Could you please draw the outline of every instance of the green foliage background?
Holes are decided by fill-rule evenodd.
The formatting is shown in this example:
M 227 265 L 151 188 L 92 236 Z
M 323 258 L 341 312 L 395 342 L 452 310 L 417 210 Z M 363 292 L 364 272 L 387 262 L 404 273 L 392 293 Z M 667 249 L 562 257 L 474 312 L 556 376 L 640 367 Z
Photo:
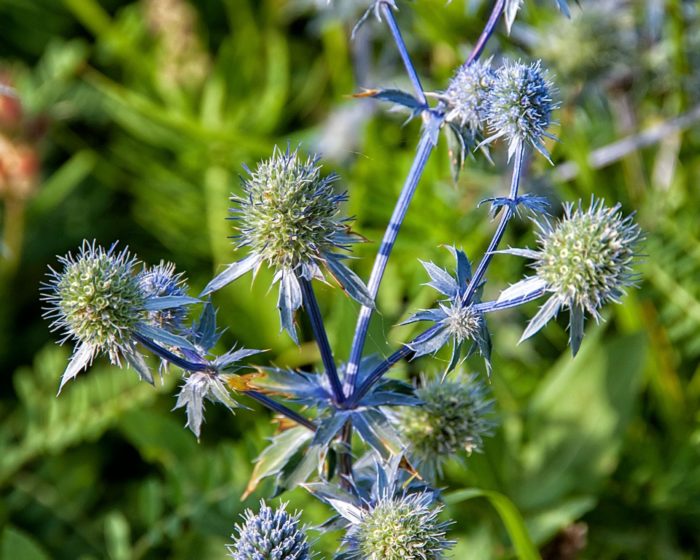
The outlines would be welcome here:
M 359 249 L 356 270 L 365 277 L 411 160 L 420 126 L 367 101 L 348 98 L 362 87 L 408 87 L 385 28 L 372 21 L 354 45 L 347 39 L 361 2 L 338 0 L 336 10 L 316 10 L 305 0 L 0 0 L 0 69 L 20 91 L 25 121 L 10 137 L 38 151 L 41 176 L 29 198 L 2 191 L 3 250 L 0 273 L 0 559 L 220 558 L 239 513 L 270 490 L 265 485 L 244 503 L 240 498 L 257 455 L 275 429 L 266 411 L 230 413 L 209 405 L 201 443 L 185 430 L 182 411 L 171 413 L 178 376 L 171 374 L 153 390 L 130 372 L 114 370 L 101 361 L 54 397 L 70 349 L 56 347 L 41 315 L 38 289 L 46 267 L 85 238 L 126 243 L 147 263 L 170 259 L 187 272 L 195 293 L 232 258 L 226 196 L 237 189 L 241 167 L 268 155 L 275 144 L 298 143 L 327 155 L 327 168 L 337 171 L 350 192 L 349 214 L 357 216 L 355 229 L 372 241 Z M 495 490 L 515 503 L 544 558 L 567 558 L 565 546 L 585 526 L 588 543 L 579 558 L 686 559 L 700 553 L 700 221 L 700 137 L 697 118 L 687 130 L 676 129 L 598 169 L 587 161 L 593 150 L 695 110 L 700 102 L 700 17 L 696 1 L 628 2 L 600 15 L 597 3 L 583 1 L 572 22 L 561 17 L 550 2 L 528 1 L 510 39 L 500 29 L 486 52 L 523 58 L 544 57 L 560 90 L 559 143 L 550 145 L 556 169 L 536 158 L 529 169 L 526 190 L 547 194 L 558 211 L 559 201 L 600 196 L 635 211 L 647 235 L 640 288 L 606 313 L 606 323 L 590 325 L 578 359 L 568 357 L 564 323 L 551 324 L 534 340 L 515 345 L 535 306 L 491 318 L 495 349 L 492 384 L 502 425 L 483 453 L 448 465 L 444 486 L 465 491 L 449 500 L 457 558 L 510 558 L 515 553 L 496 506 L 479 491 Z M 382 354 L 413 331 L 395 326 L 410 310 L 429 305 L 435 296 L 427 287 L 417 257 L 448 263 L 440 244 L 456 243 L 476 258 L 495 227 L 477 201 L 505 192 L 507 175 L 502 148 L 494 150 L 495 166 L 478 157 L 468 163 L 457 185 L 452 184 L 446 147 L 442 143 L 428 166 L 387 271 L 369 343 Z M 427 90 L 439 91 L 470 48 L 488 14 L 489 2 L 417 0 L 400 4 L 399 20 Z M 297 349 L 280 331 L 273 297 L 266 297 L 270 276 L 262 272 L 254 284 L 242 281 L 216 295 L 226 342 L 271 349 L 266 356 L 279 364 L 304 367 L 319 360 L 313 343 Z M 320 294 L 337 357 L 348 354 L 357 306 L 330 288 Z M 493 295 L 525 271 L 519 259 L 497 258 L 486 291 Z M 298 490 L 286 496 L 310 524 L 324 520 L 329 511 Z M 514 246 L 533 242 L 530 225 L 524 220 L 511 229 L 505 242 Z M 436 366 L 427 360 L 397 367 L 396 375 L 412 376 Z M 323 536 L 316 547 L 326 556 L 338 535 Z

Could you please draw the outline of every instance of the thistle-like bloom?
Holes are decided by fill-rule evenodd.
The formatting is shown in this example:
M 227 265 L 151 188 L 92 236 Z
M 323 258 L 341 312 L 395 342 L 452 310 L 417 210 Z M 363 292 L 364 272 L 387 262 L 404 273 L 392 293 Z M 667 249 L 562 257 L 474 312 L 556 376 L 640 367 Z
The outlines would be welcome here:
M 188 288 L 182 273 L 175 273 L 175 264 L 162 262 L 157 265 L 145 268 L 139 275 L 138 279 L 142 290 L 147 297 L 157 297 L 161 298 L 170 297 L 182 298 L 186 296 Z M 183 330 L 187 314 L 187 309 L 184 304 L 175 307 L 150 311 L 147 317 L 147 323 L 174 332 L 179 332 Z
M 144 378 L 153 381 L 142 356 L 135 351 L 134 334 L 138 325 L 144 318 L 147 298 L 134 272 L 138 261 L 125 249 L 118 252 L 115 243 L 107 250 L 93 243 L 84 241 L 76 257 L 70 254 L 58 259 L 64 267 L 58 272 L 50 268 L 49 281 L 42 285 L 42 299 L 49 304 L 43 316 L 52 319 L 51 330 L 61 330 L 63 334 L 62 343 L 70 339 L 77 341 L 75 351 L 62 377 L 59 392 L 65 383 L 91 364 L 98 354 L 107 354 L 112 364 L 120 365 L 123 358 Z
M 553 224 L 546 220 L 538 223 L 537 242 L 540 250 L 511 249 L 504 252 L 533 259 L 535 275 L 524 279 L 503 292 L 498 300 L 505 300 L 542 289 L 552 294 L 531 321 L 522 336 L 523 340 L 536 333 L 563 308 L 568 308 L 570 313 L 569 332 L 571 348 L 574 355 L 578 351 L 583 336 L 584 312 L 588 311 L 596 320 L 600 319 L 599 309 L 608 302 L 619 302 L 627 287 L 634 285 L 637 278 L 631 269 L 642 236 L 639 226 L 633 222 L 631 216 L 623 217 L 618 204 L 611 208 L 605 206 L 603 201 L 593 199 L 588 209 L 568 203 L 564 208 L 564 217 Z
M 454 544 L 446 539 L 446 531 L 449 524 L 438 520 L 438 516 L 442 509 L 442 505 L 434 505 L 433 492 L 425 492 L 397 495 L 387 492 L 365 508 L 355 508 L 349 505 L 346 509 L 347 517 L 351 523 L 343 542 L 348 549 L 344 557 L 360 560 L 438 560 L 444 557 L 444 553 Z
M 300 513 L 291 514 L 286 511 L 286 503 L 282 503 L 275 511 L 262 501 L 260 511 L 256 514 L 249 510 L 245 511 L 243 524 L 236 524 L 236 534 L 230 535 L 234 540 L 233 544 L 228 546 L 229 556 L 237 560 L 307 560 L 311 558 L 310 549 L 307 538 L 299 522 Z
M 381 464 L 356 466 L 354 479 L 355 485 L 352 493 L 326 482 L 308 483 L 303 486 L 314 495 L 334 508 L 341 516 L 337 523 L 348 526 L 343 542 L 345 550 L 335 558 L 359 560 L 435 560 L 443 558 L 444 553 L 455 544 L 446 538 L 446 532 L 450 523 L 437 520 L 443 506 L 435 502 L 438 493 L 413 478 L 407 480 L 404 472 L 399 467 L 405 459 L 400 452 Z
M 489 417 L 493 408 L 493 401 L 487 398 L 487 388 L 475 375 L 458 375 L 448 380 L 433 379 L 428 381 L 424 376 L 421 384 L 416 391 L 416 395 L 422 402 L 420 406 L 400 407 L 392 415 L 395 427 L 406 444 L 413 464 L 429 479 L 434 479 L 436 475 L 441 476 L 444 462 L 461 451 L 469 453 L 482 451 L 484 437 L 491 435 L 494 423 Z
M 244 196 L 230 198 L 238 207 L 232 210 L 239 223 L 238 248 L 248 248 L 248 256 L 230 266 L 210 282 L 202 294 L 206 295 L 232 282 L 250 270 L 256 270 L 264 263 L 275 270 L 274 281 L 280 284 L 278 303 L 282 325 L 296 342 L 293 313 L 302 305 L 302 293 L 299 280 L 323 279 L 322 266 L 326 268 L 350 296 L 364 305 L 374 305 L 362 281 L 341 261 L 347 257 L 335 251 L 348 249 L 362 238 L 349 230 L 349 219 L 340 216 L 340 204 L 347 199 L 347 194 L 337 194 L 334 190 L 335 174 L 322 178 L 317 157 L 302 158 L 297 150 L 283 152 L 276 147 L 271 158 L 260 163 L 243 182 Z
M 465 64 L 460 67 L 449 83 L 447 90 L 438 96 L 446 104 L 445 120 L 449 123 L 455 123 L 462 127 L 467 127 L 473 131 L 482 130 L 487 114 L 488 93 L 493 87 L 496 74 L 490 65 L 490 61 L 483 62 L 475 61 L 470 64 Z
M 468 344 L 474 349 L 478 349 L 484 360 L 490 373 L 491 342 L 483 312 L 477 307 L 478 297 L 467 304 L 464 299 L 472 273 L 470 264 L 465 253 L 452 247 L 448 247 L 456 259 L 456 270 L 454 276 L 431 262 L 422 262 L 431 280 L 428 285 L 448 298 L 438 303 L 438 307 L 432 309 L 418 311 L 402 324 L 407 324 L 419 321 L 427 321 L 435 323 L 435 327 L 426 335 L 420 337 L 409 344 L 414 353 L 414 358 L 429 354 L 434 354 L 450 341 L 452 342 L 452 358 L 446 372 L 451 371 L 459 362 L 464 346 Z
M 551 123 L 551 113 L 556 106 L 552 100 L 552 85 L 542 70 L 539 61 L 528 66 L 519 62 L 506 61 L 504 65 L 498 69 L 487 99 L 488 128 L 491 135 L 483 143 L 489 143 L 503 136 L 509 143 L 508 155 L 509 160 L 521 144 L 530 144 L 549 160 L 549 155 L 543 143 L 543 137 L 555 138 L 546 132 Z

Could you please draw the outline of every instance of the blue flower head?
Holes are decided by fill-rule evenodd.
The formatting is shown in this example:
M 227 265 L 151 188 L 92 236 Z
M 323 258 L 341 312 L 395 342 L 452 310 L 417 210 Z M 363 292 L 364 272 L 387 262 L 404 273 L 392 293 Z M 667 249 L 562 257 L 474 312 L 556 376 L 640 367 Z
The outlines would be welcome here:
M 125 360 L 143 376 L 149 378 L 143 358 L 135 350 L 134 334 L 139 323 L 145 316 L 146 295 L 143 291 L 134 272 L 138 261 L 125 249 L 118 251 L 115 243 L 107 250 L 93 242 L 84 241 L 76 256 L 70 253 L 58 259 L 63 268 L 57 271 L 50 268 L 49 281 L 42 285 L 42 298 L 48 305 L 43 316 L 52 319 L 51 330 L 62 330 L 63 337 L 61 341 L 74 340 L 77 346 L 62 378 L 60 387 L 90 365 L 97 355 L 107 354 L 112 364 L 119 365 Z
M 291 514 L 286 511 L 286 504 L 284 503 L 274 510 L 261 501 L 260 511 L 256 514 L 247 509 L 244 515 L 244 524 L 236 524 L 236 534 L 232 535 L 234 543 L 228 546 L 229 556 L 235 560 L 309 560 L 311 557 L 309 544 L 305 533 L 299 522 L 300 513 Z
M 125 249 L 118 251 L 116 242 L 108 250 L 92 242 L 84 241 L 76 256 L 70 253 L 57 259 L 62 266 L 60 270 L 49 269 L 49 281 L 42 284 L 42 298 L 47 304 L 44 316 L 52 320 L 51 329 L 63 331 L 62 343 L 73 339 L 76 345 L 73 355 L 62 377 L 59 392 L 64 384 L 90 365 L 96 356 L 106 353 L 112 364 L 121 366 L 124 359 L 145 381 L 154 382 L 150 370 L 142 355 L 135 350 L 137 342 L 151 343 L 167 341 L 174 348 L 188 344 L 182 337 L 170 334 L 161 327 L 170 327 L 156 317 L 165 317 L 170 310 L 175 310 L 173 317 L 178 317 L 181 307 L 198 301 L 172 289 L 166 296 L 161 283 L 164 274 L 177 285 L 180 281 L 171 268 L 145 270 L 157 273 L 135 273 L 139 261 Z
M 465 296 L 472 275 L 471 266 L 464 252 L 448 246 L 455 258 L 456 268 L 454 276 L 431 262 L 422 262 L 431 280 L 428 285 L 447 297 L 435 308 L 418 311 L 402 324 L 407 324 L 419 321 L 433 322 L 435 326 L 409 344 L 416 357 L 435 353 L 448 343 L 452 342 L 452 358 L 446 372 L 450 371 L 457 366 L 461 358 L 463 349 L 467 346 L 470 353 L 477 349 L 484 359 L 488 371 L 490 372 L 491 341 L 483 312 L 478 305 L 478 297 L 475 296 L 471 302 L 465 302 Z
M 555 138 L 546 131 L 551 123 L 551 113 L 556 106 L 552 99 L 552 85 L 543 72 L 539 61 L 527 66 L 519 62 L 506 61 L 503 66 L 498 69 L 487 99 L 488 129 L 491 134 L 483 143 L 489 143 L 499 138 L 504 138 L 509 144 L 508 153 L 510 159 L 518 147 L 524 144 L 530 144 L 549 160 L 549 154 L 543 143 L 543 137 Z
M 347 198 L 346 193 L 339 194 L 334 191 L 335 175 L 323 177 L 317 156 L 304 158 L 298 152 L 276 148 L 271 158 L 263 161 L 243 181 L 243 195 L 230 198 L 236 206 L 232 211 L 238 224 L 237 248 L 246 248 L 249 254 L 242 260 L 232 264 L 205 287 L 203 296 L 219 289 L 251 270 L 256 271 L 264 262 L 275 271 L 274 281 L 280 284 L 278 303 L 282 325 L 296 341 L 294 313 L 302 304 L 302 293 L 299 280 L 324 279 L 322 267 L 329 271 L 348 294 L 363 305 L 374 305 L 362 281 L 341 261 L 347 256 L 337 252 L 349 250 L 351 244 L 361 241 L 361 237 L 350 231 L 347 218 L 340 216 L 340 206 Z
M 460 67 L 450 81 L 447 90 L 438 97 L 446 104 L 445 120 L 449 123 L 455 123 L 462 127 L 466 127 L 474 131 L 480 131 L 484 125 L 487 114 L 488 93 L 493 86 L 496 75 L 490 64 L 490 61 L 482 62 L 477 60 L 469 64 L 465 64 Z
M 138 276 L 138 280 L 142 290 L 147 297 L 157 297 L 161 298 L 168 297 L 181 298 L 187 295 L 188 287 L 182 273 L 175 273 L 175 264 L 162 261 L 157 265 L 144 268 Z M 152 325 L 174 332 L 183 331 L 188 312 L 185 304 L 169 308 L 153 310 L 148 313 L 147 322 Z
M 572 352 L 576 354 L 583 338 L 584 312 L 590 313 L 597 321 L 600 317 L 599 309 L 608 302 L 618 302 L 627 287 L 634 285 L 636 280 L 632 267 L 642 235 L 639 226 L 633 222 L 631 217 L 622 217 L 619 204 L 607 208 L 602 201 L 593 199 L 588 209 L 583 209 L 580 203 L 576 206 L 568 203 L 564 208 L 564 216 L 554 224 L 546 219 L 538 223 L 537 242 L 540 250 L 514 249 L 503 251 L 532 259 L 535 275 L 526 278 L 504 291 L 498 299 L 505 300 L 538 290 L 550 293 L 550 297 L 531 321 L 522 336 L 523 340 L 536 333 L 563 308 L 568 308 L 570 313 L 569 333 Z
M 445 536 L 451 522 L 441 522 L 438 518 L 443 506 L 436 502 L 436 492 L 423 486 L 417 488 L 409 482 L 403 482 L 399 466 L 404 458 L 399 454 L 381 464 L 376 464 L 373 470 L 374 482 L 368 494 L 362 487 L 356 487 L 354 494 L 340 490 L 326 483 L 314 483 L 305 485 L 313 494 L 333 507 L 343 519 L 338 521 L 347 527 L 346 534 L 343 540 L 344 550 L 337 558 L 357 560 L 440 560 L 455 543 Z

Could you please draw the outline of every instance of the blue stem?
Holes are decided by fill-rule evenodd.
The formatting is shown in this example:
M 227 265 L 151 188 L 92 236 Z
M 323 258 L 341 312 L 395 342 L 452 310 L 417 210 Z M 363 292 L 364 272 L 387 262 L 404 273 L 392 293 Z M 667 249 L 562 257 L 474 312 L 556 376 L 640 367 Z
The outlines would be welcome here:
M 425 131 L 420 140 L 414 161 L 407 177 L 381 244 L 367 286 L 369 292 L 373 300 L 375 299 L 393 247 L 427 161 L 433 148 L 433 144 L 429 134 Z M 373 309 L 363 306 L 358 318 L 345 380 L 345 392 L 349 397 L 353 392 Z
M 331 348 L 328 340 L 321 313 L 310 281 L 300 276 L 299 281 L 302 290 L 302 294 L 304 305 L 309 317 L 314 336 L 318 344 L 323 364 L 334 394 L 335 402 L 342 403 L 345 399 L 342 386 L 337 371 Z
M 256 391 L 244 391 L 245 394 L 270 409 L 281 414 L 312 431 L 316 431 L 317 427 L 313 422 L 300 415 L 294 411 L 263 394 Z
M 427 100 L 419 78 L 412 62 L 399 28 L 390 5 L 383 1 L 380 6 L 383 18 L 385 19 L 393 37 L 405 67 L 414 89 L 419 102 L 423 105 L 427 105 Z
M 197 363 L 189 361 L 177 355 L 149 339 L 136 332 L 134 334 L 134 338 L 150 351 L 156 355 L 178 367 L 184 370 L 192 372 L 197 372 L 206 371 L 209 367 L 209 365 L 205 363 Z
M 466 63 L 467 65 L 471 64 L 480 57 L 489 39 L 493 33 L 500 17 L 504 11 L 505 5 L 505 0 L 496 0 L 489 19 L 480 36 L 467 59 Z
M 515 205 L 508 205 L 504 210 L 502 218 L 485 254 L 479 264 L 471 280 L 463 297 L 464 304 L 467 305 L 471 302 L 476 291 L 480 285 L 484 275 L 504 234 L 507 225 L 515 212 Z M 509 196 L 510 200 L 516 201 L 517 197 L 525 154 L 524 144 L 521 140 L 516 149 L 514 159 L 514 165 Z
M 493 252 L 499 244 L 509 220 L 515 211 L 513 206 L 508 206 L 482 260 L 473 276 L 465 293 L 463 301 L 468 305 L 471 300 L 483 277 L 493 256 Z M 351 396 L 347 403 L 347 407 L 351 408 L 358 403 L 393 365 L 402 359 L 411 355 L 412 351 L 409 345 L 404 345 L 375 368 Z M 509 198 L 513 200 L 517 198 L 525 152 L 523 143 L 520 143 L 516 150 Z M 417 343 L 432 335 L 439 326 L 433 326 L 414 339 L 412 343 Z M 539 290 L 536 295 L 532 293 L 532 300 L 543 295 Z M 507 307 L 500 307 L 493 303 L 493 308 L 487 310 L 489 311 Z M 522 302 L 530 301 L 529 297 Z
M 372 371 L 357 389 L 347 403 L 347 408 L 354 408 L 360 401 L 371 389 L 392 366 L 413 353 L 413 351 L 407 343 L 400 348 L 387 358 Z M 440 327 L 437 325 L 428 329 L 413 339 L 412 343 L 417 343 L 431 336 Z

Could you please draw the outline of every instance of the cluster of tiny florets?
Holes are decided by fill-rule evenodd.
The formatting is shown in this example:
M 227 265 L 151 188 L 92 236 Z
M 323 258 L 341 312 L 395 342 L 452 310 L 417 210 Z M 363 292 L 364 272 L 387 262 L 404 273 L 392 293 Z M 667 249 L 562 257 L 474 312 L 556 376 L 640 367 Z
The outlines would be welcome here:
M 175 264 L 162 262 L 160 264 L 144 269 L 139 276 L 139 282 L 144 293 L 148 297 L 163 297 L 172 296 L 179 297 L 187 295 L 187 287 L 182 273 L 175 273 Z M 153 325 L 167 330 L 176 331 L 182 330 L 188 312 L 184 305 L 155 311 L 148 311 L 147 322 Z
M 474 131 L 481 129 L 487 114 L 487 105 L 488 93 L 492 88 L 495 77 L 495 73 L 488 62 L 473 61 L 475 62 L 461 66 L 451 80 L 446 91 L 440 97 L 447 106 L 445 116 L 446 122 L 454 122 L 462 126 L 467 126 Z
M 466 340 L 474 340 L 478 334 L 483 320 L 482 315 L 471 307 L 462 305 L 460 301 L 447 306 L 445 305 L 441 306 L 446 314 L 446 318 L 442 320 L 442 324 L 445 325 L 447 332 L 455 339 L 458 344 Z
M 492 135 L 487 142 L 503 136 L 509 143 L 509 153 L 513 153 L 518 145 L 528 143 L 548 157 L 542 141 L 551 122 L 551 116 L 554 105 L 552 99 L 552 86 L 543 73 L 539 62 L 528 65 L 506 61 L 497 71 L 487 101 L 489 131 Z
M 641 235 L 641 229 L 628 217 L 622 217 L 619 204 L 609 209 L 600 201 L 593 201 L 587 210 L 570 204 L 565 206 L 565 216 L 555 224 L 541 224 L 537 239 L 540 246 L 540 256 L 534 264 L 537 276 L 546 282 L 548 288 L 564 305 L 586 309 L 597 318 L 599 307 L 610 301 L 618 301 L 625 287 L 632 285 L 635 278 L 631 267 Z
M 146 297 L 134 272 L 137 262 L 126 249 L 117 253 L 115 244 L 109 250 L 85 241 L 76 257 L 71 254 L 58 258 L 63 267 L 61 271 L 49 271 L 50 281 L 43 285 L 43 299 L 49 303 L 44 316 L 54 319 L 51 328 L 64 330 L 64 340 L 71 338 L 88 347 L 92 356 L 105 352 L 113 363 L 119 363 L 122 354 L 133 346 L 132 340 L 133 330 L 144 315 L 143 307 Z
M 462 450 L 469 453 L 482 451 L 484 438 L 492 433 L 494 422 L 490 417 L 493 407 L 493 401 L 487 398 L 487 388 L 475 375 L 462 376 L 458 375 L 446 380 L 435 379 L 429 381 L 423 380 L 421 386 L 416 389 L 416 396 L 423 404 L 413 407 L 401 407 L 395 417 L 395 425 L 421 471 L 430 477 L 441 472 L 442 463 Z
M 244 523 L 236 525 L 236 534 L 232 535 L 234 543 L 228 547 L 229 556 L 237 560 L 307 560 L 311 558 L 309 545 L 305 534 L 299 523 L 299 512 L 293 515 L 287 512 L 285 503 L 275 510 L 268 506 L 262 501 L 259 513 L 255 514 L 251 510 L 247 510 L 244 515 Z
M 344 541 L 349 546 L 348 557 L 359 560 L 438 560 L 444 558 L 444 552 L 454 544 L 446 539 L 447 523 L 440 522 L 437 518 L 443 506 L 431 506 L 433 498 L 431 493 L 418 493 L 399 496 L 384 496 L 362 513 L 362 519 L 350 527 Z
M 276 148 L 271 158 L 260 162 L 243 182 L 244 196 L 231 198 L 239 206 L 234 210 L 240 221 L 239 246 L 246 246 L 277 270 L 292 270 L 301 265 L 311 263 L 321 258 L 322 253 L 338 246 L 337 235 L 347 232 L 347 220 L 339 217 L 340 203 L 346 200 L 346 195 L 334 192 L 333 184 L 336 179 L 334 175 L 322 177 L 317 157 L 303 158 L 296 150 L 283 152 Z

